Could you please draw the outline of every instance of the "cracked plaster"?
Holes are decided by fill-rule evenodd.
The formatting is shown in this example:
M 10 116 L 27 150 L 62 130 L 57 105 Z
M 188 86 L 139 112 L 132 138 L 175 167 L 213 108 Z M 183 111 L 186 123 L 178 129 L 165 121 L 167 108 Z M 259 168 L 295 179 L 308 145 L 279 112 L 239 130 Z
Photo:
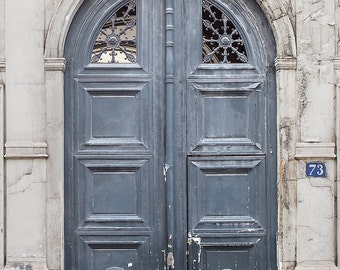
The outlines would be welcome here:
M 42 258 L 46 257 L 45 251 L 46 245 L 46 238 L 44 233 L 46 221 L 46 174 L 46 169 L 45 160 L 37 159 L 31 160 L 20 160 L 20 164 L 15 160 L 7 160 L 7 207 L 12 210 L 7 212 L 7 218 L 6 222 L 7 226 L 7 259 L 11 261 L 11 258 Z

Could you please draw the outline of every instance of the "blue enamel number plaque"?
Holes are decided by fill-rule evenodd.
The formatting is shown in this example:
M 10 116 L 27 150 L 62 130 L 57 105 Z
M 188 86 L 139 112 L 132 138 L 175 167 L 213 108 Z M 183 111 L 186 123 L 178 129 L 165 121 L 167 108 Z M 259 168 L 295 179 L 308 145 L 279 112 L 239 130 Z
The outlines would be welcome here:
M 309 177 L 325 177 L 327 176 L 326 171 L 326 164 L 324 163 L 306 163 L 306 176 Z

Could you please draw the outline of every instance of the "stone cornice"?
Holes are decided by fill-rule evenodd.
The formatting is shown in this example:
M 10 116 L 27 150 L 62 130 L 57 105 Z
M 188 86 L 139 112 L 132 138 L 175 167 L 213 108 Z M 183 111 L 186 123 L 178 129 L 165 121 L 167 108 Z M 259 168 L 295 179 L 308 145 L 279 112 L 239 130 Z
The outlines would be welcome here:
M 0 72 L 5 72 L 6 68 L 6 63 L 5 59 L 0 59 Z
M 296 58 L 288 57 L 285 57 L 281 58 L 276 58 L 275 61 L 275 66 L 277 71 L 282 70 L 296 70 L 297 62 Z
M 6 142 L 5 147 L 5 158 L 7 159 L 11 159 L 32 158 L 46 158 L 48 157 L 47 150 L 47 144 L 44 142 L 40 142 L 36 143 L 32 142 Z
M 45 71 L 60 71 L 64 72 L 66 67 L 66 59 L 64 58 L 45 58 Z
M 340 70 L 340 57 L 338 57 L 334 59 L 334 69 L 336 70 Z
M 335 147 L 335 143 L 331 142 L 327 143 L 321 142 L 301 142 L 296 144 L 296 151 L 295 158 L 298 159 L 314 159 L 316 158 L 321 159 L 319 158 L 326 159 L 335 159 L 336 157 L 335 152 L 336 148 Z

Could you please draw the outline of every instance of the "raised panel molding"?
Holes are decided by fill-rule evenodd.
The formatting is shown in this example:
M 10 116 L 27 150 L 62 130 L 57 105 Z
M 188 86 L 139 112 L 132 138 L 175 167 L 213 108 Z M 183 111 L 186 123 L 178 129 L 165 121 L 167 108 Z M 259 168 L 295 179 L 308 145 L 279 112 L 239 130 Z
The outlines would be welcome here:
M 260 95 L 262 95 L 261 81 L 233 82 L 226 82 L 215 81 L 214 83 L 190 82 L 189 88 L 188 107 L 188 131 L 189 151 L 193 153 L 229 153 L 233 152 L 237 153 L 258 154 L 263 154 L 265 144 L 261 136 L 255 136 L 252 134 L 260 134 L 259 130 L 264 129 L 264 125 L 259 116 L 263 111 L 264 106 L 260 102 Z
M 79 251 L 81 257 L 85 255 L 84 260 L 79 262 L 80 269 L 85 269 L 87 265 L 100 265 L 101 269 L 105 270 L 116 269 L 145 269 L 149 268 L 149 258 L 150 250 L 149 245 L 150 239 L 148 234 L 144 235 L 135 236 L 121 235 L 84 235 L 80 238 L 79 243 L 80 246 Z
M 149 154 L 152 147 L 150 145 L 152 133 L 151 119 L 153 105 L 152 104 L 152 88 L 149 82 L 126 82 L 111 82 L 109 88 L 106 84 L 86 83 L 77 83 L 77 95 L 76 100 L 81 108 L 84 108 L 84 112 L 77 116 L 77 127 L 76 132 L 80 138 L 78 142 L 80 152 L 96 151 L 117 152 L 131 151 L 136 152 L 143 152 Z
M 264 187 L 264 183 L 261 176 L 265 162 L 264 158 L 257 157 L 239 157 L 199 158 L 189 158 L 188 170 L 189 176 L 189 206 L 192 212 L 192 216 L 189 220 L 189 226 L 194 234 L 206 234 L 227 233 L 236 232 L 242 234 L 262 234 L 266 231 L 261 225 L 261 219 L 264 219 L 263 214 L 266 210 L 265 203 L 253 194 L 260 194 Z M 214 198 L 213 205 L 210 201 Z
M 149 212 L 152 183 L 149 179 L 152 179 L 151 173 L 152 167 L 152 160 L 148 159 L 131 159 L 103 159 L 99 160 L 93 159 L 88 159 L 78 160 L 78 167 L 77 171 L 78 175 L 77 188 L 80 192 L 77 195 L 79 200 L 84 202 L 84 204 L 79 212 L 79 223 L 83 224 L 83 228 L 87 226 L 98 227 L 138 227 L 141 229 L 146 229 L 150 222 L 150 212 Z M 85 195 L 80 191 L 86 190 Z
M 5 145 L 5 158 L 8 159 L 32 158 L 48 158 L 47 149 L 47 143 L 45 142 L 36 142 L 38 143 L 32 142 L 6 142 Z

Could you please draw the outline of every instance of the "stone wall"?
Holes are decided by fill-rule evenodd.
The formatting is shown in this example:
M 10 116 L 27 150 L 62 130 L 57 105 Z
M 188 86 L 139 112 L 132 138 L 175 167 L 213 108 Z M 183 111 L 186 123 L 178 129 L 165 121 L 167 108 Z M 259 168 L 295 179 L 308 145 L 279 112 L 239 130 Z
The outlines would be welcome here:
M 69 25 L 82 0 L 0 0 L 0 38 L 0 61 L 0 144 L 4 145 L 5 152 L 0 148 L 0 155 L 4 156 L 0 163 L 0 269 L 63 269 L 63 85 L 63 73 L 65 66 L 63 47 Z M 339 163 L 336 158 L 340 150 L 337 146 L 340 139 L 340 43 L 340 2 L 336 0 L 257 0 L 267 17 L 273 30 L 277 44 L 277 71 L 278 115 L 278 150 L 279 227 L 278 244 L 280 269 L 338 269 L 336 265 L 340 255 L 340 239 L 337 234 L 339 230 L 337 194 L 340 190 L 336 180 L 340 177 Z M 325 162 L 327 167 L 327 178 L 306 177 L 305 164 L 314 161 Z
M 335 110 L 334 73 L 333 68 L 335 52 L 335 1 L 297 1 L 296 19 L 297 23 L 296 31 L 297 47 L 297 90 L 298 108 L 297 112 L 298 126 L 298 139 L 296 152 L 297 166 L 297 260 L 297 269 L 330 269 L 335 268 L 336 251 L 335 240 L 335 223 L 336 219 L 335 204 L 335 135 Z M 305 165 L 309 161 L 318 161 L 327 162 L 328 178 L 306 178 Z

